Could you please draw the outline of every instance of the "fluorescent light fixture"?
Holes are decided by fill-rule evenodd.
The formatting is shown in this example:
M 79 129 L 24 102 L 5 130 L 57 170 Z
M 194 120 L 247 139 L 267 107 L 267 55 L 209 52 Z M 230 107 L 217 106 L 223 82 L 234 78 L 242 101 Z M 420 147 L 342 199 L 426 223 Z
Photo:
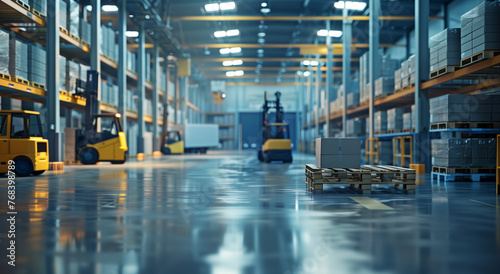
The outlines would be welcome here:
M 257 53 L 262 54 L 264 53 L 264 49 L 259 49 L 258 48 Z
M 261 8 L 262 7 L 264 8 L 268 6 L 267 2 L 262 2 L 261 4 Z
M 345 1 L 345 5 L 347 9 L 361 11 L 365 9 L 367 5 L 365 2 L 349 1 Z M 334 7 L 338 9 L 343 9 L 344 7 L 344 1 L 339 1 L 334 3 Z
M 261 38 L 260 38 L 257 40 L 259 44 L 264 44 L 265 43 L 265 39 Z
M 230 48 L 230 53 L 240 53 L 241 51 L 241 47 L 232 47 L 234 48 Z
M 234 77 L 235 76 L 235 72 L 233 71 L 227 71 L 226 74 L 227 77 Z
M 265 37 L 266 35 L 266 33 L 264 32 L 259 32 L 258 35 L 258 37 Z
M 91 12 L 92 10 L 92 6 L 91 5 L 87 5 L 86 7 L 87 11 Z
M 317 66 L 319 65 L 318 61 L 310 60 L 305 60 L 302 62 L 304 66 Z
M 241 52 L 241 47 L 234 47 L 232 48 L 223 48 L 219 50 L 220 54 L 239 53 Z
M 311 75 L 311 72 L 309 71 L 305 71 L 303 74 L 303 76 L 307 77 Z
M 227 36 L 226 31 L 215 31 L 214 34 L 215 37 L 218 38 L 226 37 Z
M 236 8 L 235 2 L 225 2 L 223 3 L 219 3 L 221 4 L 215 3 L 207 4 L 204 6 L 206 11 L 208 12 L 212 12 L 220 10 L 232 10 Z
M 109 12 L 114 12 L 118 11 L 118 7 L 115 5 L 103 5 L 102 7 L 102 11 Z
M 299 76 L 302 76 L 304 73 L 305 72 L 299 71 L 298 70 L 296 74 Z
M 326 37 L 328 33 L 330 37 L 335 37 L 337 38 L 342 36 L 342 31 L 336 30 L 330 30 L 329 32 L 325 29 L 320 29 L 322 30 L 317 31 L 317 35 L 320 36 Z
M 261 13 L 265 14 L 270 13 L 271 9 L 270 11 L 270 8 L 263 8 L 259 11 L 261 11 Z
M 238 29 L 231 29 L 233 30 L 228 30 L 226 33 L 227 36 L 229 37 L 234 36 L 238 36 L 240 33 Z
M 223 66 L 236 66 L 244 64 L 242 60 L 228 60 L 230 61 L 225 61 L 223 62 Z
M 206 4 L 205 6 L 205 10 L 208 12 L 218 11 L 219 9 L 219 4 L 215 3 L 211 4 Z
M 137 31 L 126 31 L 126 36 L 128 37 L 132 37 L 134 38 L 139 36 L 139 32 Z
M 214 36 L 217 38 L 230 37 L 234 36 L 238 36 L 240 33 L 238 29 L 231 29 L 233 30 L 223 31 L 216 31 L 214 32 Z
M 219 7 L 221 11 L 222 10 L 232 10 L 236 8 L 235 2 L 226 2 L 224 3 L 220 3 Z
M 244 71 L 242 70 L 236 70 L 238 71 L 234 71 L 234 76 L 243 76 L 244 75 Z

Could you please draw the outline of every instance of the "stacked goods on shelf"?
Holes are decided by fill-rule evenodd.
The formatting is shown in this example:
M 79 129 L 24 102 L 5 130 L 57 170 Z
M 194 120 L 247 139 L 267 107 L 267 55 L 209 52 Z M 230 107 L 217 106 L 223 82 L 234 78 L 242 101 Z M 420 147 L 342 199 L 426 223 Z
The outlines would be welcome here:
M 80 39 L 90 45 L 91 43 L 91 26 L 89 22 L 83 19 L 82 18 L 80 25 Z
M 21 78 L 27 81 L 28 77 L 28 62 L 26 62 L 26 58 L 28 55 L 28 44 L 25 43 L 14 38 L 9 40 L 9 70 L 9 74 L 13 77 Z
M 402 87 L 401 74 L 401 68 L 400 68 L 396 70 L 395 69 L 394 76 L 394 89 L 395 91 L 399 91 Z
M 415 114 L 415 105 L 412 105 L 410 112 L 406 113 L 403 114 L 403 130 L 405 131 L 409 131 L 412 129 L 414 129 L 414 124 L 415 124 L 414 120 L 415 118 L 413 114 L 414 112 Z
M 432 154 L 432 165 L 440 167 L 482 167 L 491 168 L 495 166 L 496 156 L 496 142 L 495 138 L 451 138 L 447 139 L 433 139 L 431 152 Z
M 377 111 L 376 113 L 375 111 L 374 124 L 374 133 L 377 134 L 382 134 L 387 132 L 387 112 L 385 111 Z
M 59 26 L 65 29 L 67 29 L 68 22 L 67 21 L 67 4 L 65 1 L 61 1 L 61 0 L 59 2 L 60 13 L 59 11 Z
M 80 4 L 74 0 L 68 0 L 68 13 L 69 19 L 68 23 L 67 28 L 70 34 L 72 34 L 77 37 L 81 38 L 80 27 Z M 62 9 L 61 12 L 63 12 Z
M 447 67 L 453 67 L 460 66 L 460 29 L 456 28 L 454 29 L 446 29 L 442 31 L 430 38 L 429 47 L 430 45 L 430 77 L 434 78 L 448 72 L 452 72 L 455 70 Z M 441 69 L 444 69 L 441 73 Z
M 68 60 L 66 66 L 67 70 L 66 89 L 67 91 L 71 93 L 75 93 L 76 91 L 76 80 L 80 78 L 80 64 L 70 60 Z M 83 81 L 86 81 L 86 78 L 84 78 Z
M 101 52 L 106 56 L 112 59 L 113 60 L 117 60 L 117 53 L 115 50 L 115 32 L 112 28 L 101 25 Z
M 411 55 L 409 58 L 401 63 L 401 87 L 404 89 L 409 88 L 411 85 L 415 83 L 415 55 Z
M 360 99 L 360 103 L 362 103 L 369 99 L 369 95 L 367 93 L 366 88 L 367 84 L 369 81 L 369 54 L 370 53 L 366 52 L 359 59 L 359 64 L 360 68 L 359 73 L 359 83 Z
M 47 4 L 47 0 L 32 0 L 31 3 L 31 8 L 36 11 L 43 15 L 46 15 Z
M 107 77 L 103 76 L 101 80 L 101 101 L 105 103 L 109 104 L 113 106 L 117 106 L 118 104 L 118 87 L 116 84 L 116 80 L 110 77 Z
M 9 74 L 9 33 L 4 31 L 0 28 L 0 73 L 3 74 Z
M 336 111 L 338 111 L 343 110 L 344 104 L 343 96 L 344 92 L 344 85 L 340 85 L 337 90 L 336 109 L 335 107 Z
M 496 1 L 485 1 L 461 16 L 461 59 L 465 59 L 483 51 L 492 50 L 500 50 L 500 2 Z M 476 60 L 472 60 L 462 60 L 461 66 L 467 65 Z
M 146 98 L 145 103 L 144 113 L 148 115 L 152 115 L 153 113 L 152 107 L 152 103 L 151 99 L 147 99 Z
M 500 117 L 500 109 L 494 106 L 500 105 L 500 96 L 496 95 L 472 95 L 455 94 L 451 95 L 447 95 L 431 99 L 430 102 L 430 123 L 463 122 L 498 122 Z
M 316 166 L 319 168 L 360 168 L 361 164 L 361 146 L 360 139 L 356 138 L 316 138 Z
M 152 81 L 152 75 L 151 71 L 152 71 L 151 67 L 153 64 L 153 62 L 151 62 L 151 53 L 146 53 L 146 58 L 145 75 L 145 79 L 149 81 Z
M 378 57 L 379 65 L 379 77 L 383 78 L 382 83 L 382 89 L 379 91 L 382 96 L 393 93 L 394 88 L 390 82 L 394 82 L 394 72 L 398 66 L 398 61 L 390 58 L 390 55 L 384 55 L 379 53 Z M 360 93 L 360 102 L 368 101 L 370 96 L 371 90 L 371 85 L 369 77 L 369 56 L 368 52 L 360 57 L 359 85 Z M 375 86 L 375 92 L 377 92 L 377 86 Z M 386 85 L 385 81 L 389 82 Z
M 364 130 L 365 126 L 365 121 L 367 121 L 363 118 L 360 119 L 358 118 L 354 119 L 350 119 L 346 121 L 346 135 L 349 136 L 361 136 L 365 134 Z
M 136 54 L 132 52 L 128 51 L 127 52 L 127 69 L 134 72 L 137 71 L 136 68 Z
M 132 90 L 128 90 L 127 96 L 126 105 L 127 110 L 134 111 L 132 112 L 137 112 L 137 103 L 134 97 L 134 93 L 136 93 Z
M 359 93 L 360 92 L 352 92 L 347 94 L 347 108 L 353 108 L 358 106 L 360 101 L 359 98 L 360 98 Z
M 67 65 L 66 58 L 63 56 L 59 56 L 59 90 L 66 91 L 68 91 L 66 85 L 67 78 L 67 74 L 66 65 Z
M 395 81 L 393 77 L 379 77 L 375 82 L 375 97 L 377 98 L 384 97 L 390 94 L 393 94 L 394 90 L 394 83 Z
M 389 133 L 394 132 L 400 132 L 403 128 L 403 116 L 404 110 L 400 108 L 395 108 L 387 110 L 387 129 Z
M 46 62 L 46 53 L 45 48 L 38 44 L 34 43 L 29 45 L 28 63 L 29 75 L 29 81 L 33 83 L 39 84 L 45 86 L 46 84 L 46 69 L 47 71 Z
M 381 165 L 392 165 L 393 163 L 393 144 L 392 140 L 390 141 L 384 140 L 380 140 L 378 149 L 379 153 L 379 160 L 378 164 Z

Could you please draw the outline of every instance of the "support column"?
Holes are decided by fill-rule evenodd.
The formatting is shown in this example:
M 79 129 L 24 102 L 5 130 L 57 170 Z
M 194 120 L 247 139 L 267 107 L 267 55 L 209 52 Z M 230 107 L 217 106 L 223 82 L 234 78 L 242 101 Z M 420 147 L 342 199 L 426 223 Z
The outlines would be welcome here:
M 180 115 L 178 115 L 181 108 L 180 107 L 180 89 L 179 84 L 180 86 L 180 80 L 178 76 L 176 74 L 175 77 L 175 94 L 174 99 L 175 107 L 174 122 L 176 125 L 181 123 L 181 121 L 179 121 Z
M 431 167 L 430 145 L 429 134 L 430 117 L 429 106 L 429 99 L 428 90 L 421 90 L 421 82 L 428 80 L 429 70 L 428 28 L 429 8 L 429 0 L 417 0 L 415 3 L 415 42 L 416 46 L 415 59 L 415 69 L 416 73 L 415 90 L 415 118 L 415 133 L 413 154 L 414 160 L 413 162 L 417 164 L 425 164 L 426 171 L 429 172 Z
M 145 113 L 144 109 L 145 97 L 145 69 L 146 63 L 145 40 L 146 33 L 145 30 L 144 23 L 140 21 L 139 32 L 139 36 L 138 59 L 138 82 L 137 86 L 138 90 L 138 130 L 137 149 L 137 153 L 144 153 L 145 150 L 144 147 L 145 119 L 144 118 Z
M 154 55 L 154 63 L 153 78 L 154 76 L 153 82 L 152 107 L 153 125 L 152 129 L 153 143 L 153 152 L 159 150 L 158 135 L 158 128 L 159 124 L 158 119 L 158 91 L 161 85 L 161 71 L 159 59 L 159 46 L 158 42 L 155 42 Z
M 374 106 L 375 94 L 374 95 L 375 87 L 375 81 L 379 76 L 379 24 L 380 4 L 380 0 L 369 0 L 369 16 L 370 14 L 369 23 L 369 66 L 370 64 L 369 73 L 369 80 L 371 87 L 369 94 L 369 130 L 370 128 L 369 137 L 373 139 L 374 131 L 374 116 L 375 110 Z
M 330 93 L 332 86 L 333 73 L 332 69 L 333 65 L 333 48 L 331 44 L 331 37 L 329 34 L 331 25 L 330 20 L 327 20 L 326 23 L 327 34 L 326 38 L 327 54 L 327 64 L 326 77 L 325 100 L 325 111 L 326 115 L 325 120 L 325 130 L 324 137 L 327 138 L 329 137 L 330 127 Z
M 127 87 L 126 69 L 127 65 L 127 39 L 126 35 L 127 27 L 127 19 L 126 0 L 120 0 L 118 3 L 119 12 L 118 10 L 118 36 L 119 58 L 118 62 L 119 64 L 117 69 L 118 71 L 118 112 L 122 114 L 121 119 L 123 130 L 126 134 L 127 130 L 127 117 L 126 113 Z
M 343 19 L 343 48 L 342 79 L 344 90 L 344 105 L 342 119 L 342 138 L 347 136 L 346 128 L 347 116 L 347 92 L 351 90 L 351 51 L 352 29 L 352 19 Z M 345 5 L 343 11 L 343 16 L 346 17 L 348 16 L 348 10 Z
M 59 5 L 59 0 L 47 0 L 47 9 L 52 12 L 47 12 L 46 21 L 46 30 L 47 34 L 46 38 L 47 60 L 47 83 L 46 104 L 47 110 L 46 121 L 49 145 L 49 162 L 59 162 L 62 160 L 61 155 L 61 140 L 60 117 L 59 84 L 59 77 L 60 73 L 59 60 L 60 46 L 59 39 L 59 18 L 60 14 Z
M 318 62 L 316 74 L 316 78 L 315 99 L 316 108 L 315 112 L 316 120 L 315 134 L 315 138 L 319 138 L 320 136 L 320 131 L 319 127 L 320 123 L 319 124 L 320 118 L 320 90 L 322 81 L 321 76 L 322 76 L 321 71 L 321 66 L 320 57 L 319 53 L 316 57 L 317 62 Z
M 310 130 L 312 125 L 311 122 L 313 118 L 312 116 L 313 104 L 315 96 L 314 95 L 313 90 L 313 86 L 314 82 L 313 75 L 312 67 L 310 65 L 308 68 L 309 75 L 308 78 L 307 97 L 308 95 L 308 113 L 311 113 L 310 118 L 308 125 L 307 139 L 308 143 L 306 145 L 306 152 L 311 153 L 313 152 L 310 149 L 310 142 L 314 141 L 314 137 L 312 135 L 311 137 L 312 130 Z
M 181 104 L 180 102 L 181 116 L 181 120 L 180 122 L 185 125 L 188 119 L 188 108 L 187 104 L 189 97 L 189 78 L 186 76 L 184 76 L 180 78 L 180 96 Z
M 100 55 L 101 51 L 100 47 L 101 37 L 101 0 L 91 0 L 92 11 L 91 12 L 91 39 L 90 60 L 90 64 L 91 70 L 98 71 L 98 85 L 97 100 L 96 105 L 97 113 L 100 113 L 101 89 L 101 72 Z

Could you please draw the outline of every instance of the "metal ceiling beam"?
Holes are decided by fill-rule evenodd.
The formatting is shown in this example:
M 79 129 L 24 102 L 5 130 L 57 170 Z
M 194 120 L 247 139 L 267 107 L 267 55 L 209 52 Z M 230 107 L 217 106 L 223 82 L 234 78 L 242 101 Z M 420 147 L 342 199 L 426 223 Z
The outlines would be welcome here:
M 194 62 L 220 62 L 236 60 L 241 60 L 244 62 L 255 62 L 259 61 L 268 62 L 300 62 L 308 60 L 311 60 L 311 58 L 289 58 L 285 57 L 281 58 L 249 58 L 229 57 L 226 57 L 222 58 L 192 58 L 191 61 Z M 342 58 L 333 58 L 334 63 L 335 62 L 342 62 Z M 351 62 L 358 62 L 360 58 L 351 58 Z M 326 62 L 326 58 L 320 58 L 321 63 L 322 62 Z
M 253 48 L 299 48 L 316 49 L 320 50 L 324 49 L 326 53 L 326 45 L 302 44 L 260 44 L 256 43 L 252 44 L 236 43 L 211 43 L 207 44 L 187 44 L 181 45 L 185 48 L 225 48 L 230 47 Z M 354 43 L 350 45 L 354 48 L 369 48 L 369 43 Z M 390 44 L 380 44 L 379 47 L 405 47 L 404 45 Z M 334 43 L 331 45 L 335 48 L 340 48 L 344 47 L 342 43 Z
M 345 19 L 356 21 L 369 21 L 370 16 L 348 16 L 347 17 L 341 16 L 188 16 L 170 17 L 170 20 L 185 21 L 300 21 L 322 21 L 326 20 L 337 21 L 341 21 Z M 406 21 L 412 21 L 415 19 L 414 16 L 379 16 L 379 20 Z M 433 20 L 436 19 L 443 19 L 439 16 L 429 16 L 429 19 Z
M 307 69 L 308 68 L 300 67 L 264 67 L 260 68 L 254 67 L 244 67 L 232 66 L 230 67 L 198 67 L 199 72 L 200 71 L 208 71 L 206 72 L 215 71 L 232 71 L 236 70 L 251 71 L 257 70 L 264 71 L 279 71 L 284 68 L 288 71 L 306 71 Z M 332 67 L 332 71 L 342 71 L 342 67 Z M 326 71 L 326 67 L 321 67 L 321 71 Z M 317 67 L 313 67 L 312 71 L 317 71 Z M 360 69 L 354 67 L 350 69 L 353 70 L 358 70 Z

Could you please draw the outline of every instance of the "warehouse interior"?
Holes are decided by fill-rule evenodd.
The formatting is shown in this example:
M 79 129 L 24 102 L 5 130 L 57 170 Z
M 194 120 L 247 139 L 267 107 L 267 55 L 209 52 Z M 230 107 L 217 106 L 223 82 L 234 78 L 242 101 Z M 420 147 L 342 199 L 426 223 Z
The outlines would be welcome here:
M 0 210 L 7 217 L 0 222 L 0 273 L 421 273 L 499 273 L 500 253 L 500 0 L 485 0 L 141 0 L 0 0 Z

